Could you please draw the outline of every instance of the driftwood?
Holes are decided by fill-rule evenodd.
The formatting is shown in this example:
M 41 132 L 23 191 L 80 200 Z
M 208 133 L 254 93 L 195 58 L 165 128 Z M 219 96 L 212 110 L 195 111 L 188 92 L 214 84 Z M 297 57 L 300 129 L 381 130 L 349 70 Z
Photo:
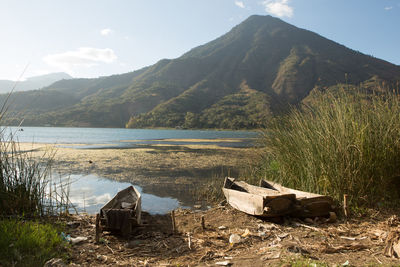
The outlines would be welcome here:
M 396 258 L 400 258 L 400 232 L 398 231 L 393 231 L 389 233 L 385 243 L 384 254 L 386 256 Z

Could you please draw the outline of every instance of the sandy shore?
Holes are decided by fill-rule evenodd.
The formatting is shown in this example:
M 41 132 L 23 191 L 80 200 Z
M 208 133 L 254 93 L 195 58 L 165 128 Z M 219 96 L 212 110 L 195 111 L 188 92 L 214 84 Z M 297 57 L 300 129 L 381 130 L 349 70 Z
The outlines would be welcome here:
M 60 144 L 42 144 L 20 143 L 20 149 L 24 151 L 30 151 L 34 157 L 42 157 L 47 158 L 52 156 L 54 160 L 53 169 L 56 173 L 65 174 L 93 174 L 112 179 L 129 182 L 141 186 L 146 193 L 150 193 L 162 197 L 167 196 L 177 198 L 185 204 L 193 201 L 193 194 L 189 194 L 195 187 L 200 186 L 217 175 L 235 175 L 253 160 L 254 148 L 230 148 L 213 145 L 146 145 L 135 148 L 111 148 L 79 149 L 81 144 L 68 145 Z

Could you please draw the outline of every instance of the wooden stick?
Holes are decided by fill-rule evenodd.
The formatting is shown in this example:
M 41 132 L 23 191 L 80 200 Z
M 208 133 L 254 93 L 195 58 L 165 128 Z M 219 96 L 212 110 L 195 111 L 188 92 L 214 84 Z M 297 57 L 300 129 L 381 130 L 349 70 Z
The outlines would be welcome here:
M 190 232 L 187 233 L 188 239 L 188 247 L 191 251 L 191 236 Z
M 172 230 L 174 235 L 176 232 L 176 228 L 175 213 L 173 209 L 171 212 L 172 226 Z
M 205 224 L 205 219 L 203 214 L 201 217 L 201 225 L 203 230 L 205 230 L 206 229 Z
M 348 216 L 348 201 L 347 199 L 348 195 L 346 194 L 344 194 L 344 200 L 343 204 L 344 214 L 347 219 Z
M 100 214 L 97 213 L 96 216 L 96 222 L 95 227 L 96 225 L 96 231 L 95 242 L 98 243 L 100 238 Z

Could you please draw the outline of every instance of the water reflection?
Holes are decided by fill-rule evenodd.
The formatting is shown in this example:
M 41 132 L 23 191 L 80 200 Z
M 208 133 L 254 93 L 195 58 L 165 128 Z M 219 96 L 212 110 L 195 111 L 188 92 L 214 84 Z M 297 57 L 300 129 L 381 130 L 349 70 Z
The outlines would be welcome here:
M 78 212 L 86 212 L 90 214 L 97 213 L 103 205 L 114 197 L 117 192 L 131 185 L 132 183 L 120 182 L 100 177 L 94 174 L 84 175 L 75 174 L 67 176 L 61 177 L 61 182 L 70 184 L 69 201 L 74 204 Z M 164 214 L 181 206 L 178 200 L 170 197 L 159 197 L 151 194 L 143 193 L 141 187 L 134 185 L 142 195 L 142 210 L 154 214 Z

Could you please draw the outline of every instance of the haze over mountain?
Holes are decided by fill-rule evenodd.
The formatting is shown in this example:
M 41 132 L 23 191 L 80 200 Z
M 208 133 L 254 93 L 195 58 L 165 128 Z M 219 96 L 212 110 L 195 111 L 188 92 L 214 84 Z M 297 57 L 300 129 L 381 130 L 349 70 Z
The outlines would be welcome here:
M 64 79 L 72 79 L 72 76 L 66 73 L 61 72 L 57 73 L 53 73 L 37 76 L 30 77 L 23 81 L 0 80 L 0 93 L 6 93 L 11 91 L 15 87 L 14 91 L 26 91 L 30 90 L 39 89 L 50 85 L 57 81 Z
M 271 115 L 290 104 L 298 103 L 307 96 L 312 89 L 331 86 L 342 83 L 358 84 L 371 79 L 393 83 L 400 80 L 400 67 L 385 61 L 357 52 L 309 31 L 301 29 L 270 16 L 251 16 L 226 34 L 208 43 L 193 49 L 176 59 L 164 59 L 151 66 L 129 73 L 93 79 L 75 79 L 58 81 L 44 89 L 17 93 L 10 99 L 10 109 L 4 121 L 9 124 L 17 124 L 24 118 L 24 125 L 81 126 L 102 127 L 124 127 L 127 122 L 129 127 L 173 127 L 177 126 L 207 128 L 254 128 L 262 126 Z

